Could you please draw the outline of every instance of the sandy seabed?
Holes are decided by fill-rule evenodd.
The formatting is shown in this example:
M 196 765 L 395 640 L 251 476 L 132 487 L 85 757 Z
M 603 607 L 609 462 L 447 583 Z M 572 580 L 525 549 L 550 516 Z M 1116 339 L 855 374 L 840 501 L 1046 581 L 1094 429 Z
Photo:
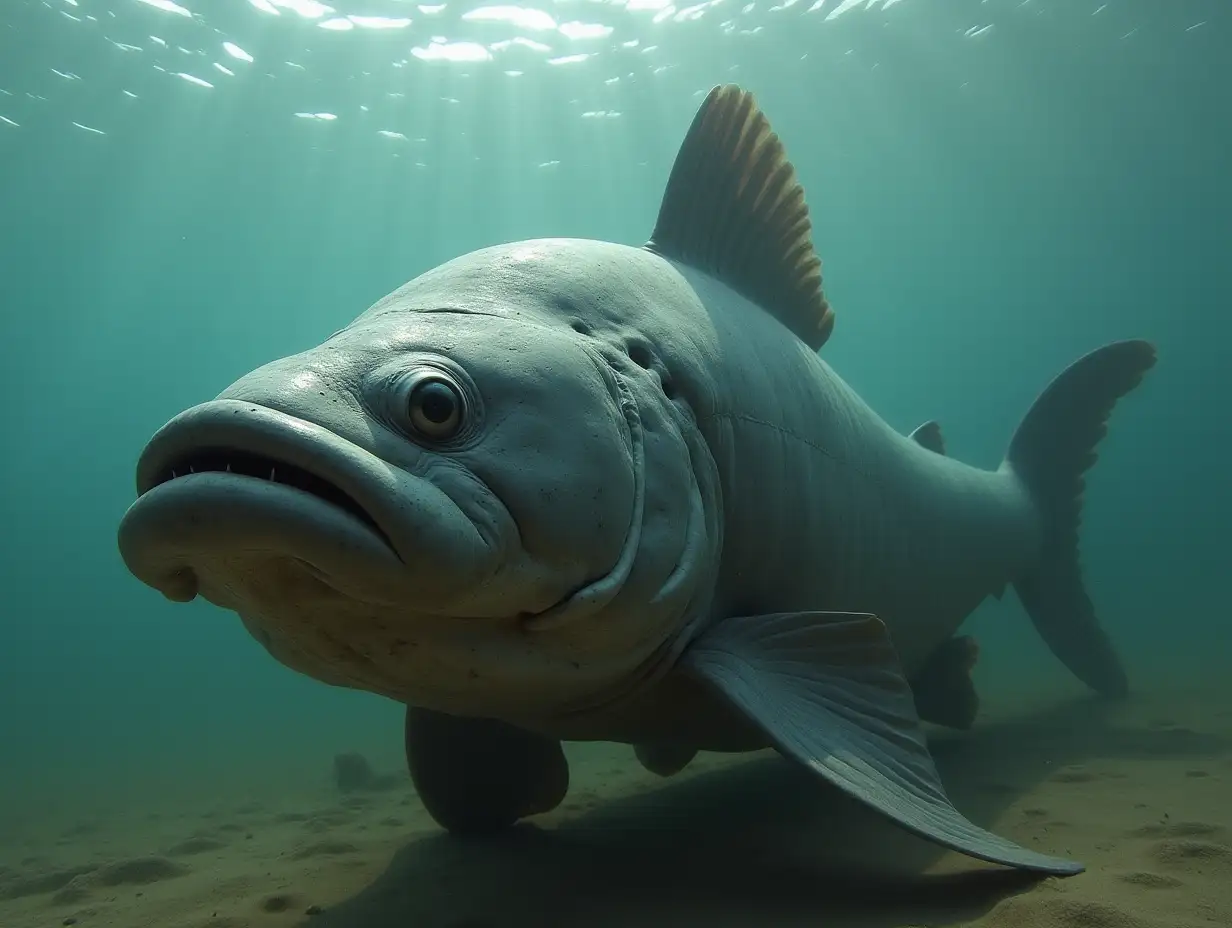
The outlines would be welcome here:
M 1079 858 L 1089 870 L 1070 879 L 1040 879 L 945 853 L 888 825 L 770 753 L 734 758 L 704 754 L 682 775 L 665 782 L 640 770 L 624 746 L 570 746 L 574 785 L 562 808 L 495 840 L 473 843 L 446 836 L 431 824 L 403 775 L 391 789 L 342 795 L 328 786 L 289 795 L 268 784 L 265 795 L 202 795 L 191 808 L 139 809 L 81 822 L 42 820 L 0 835 L 0 928 L 78 925 L 87 928 L 480 928 L 578 926 L 834 926 L 866 928 L 979 925 L 991 928 L 1196 928 L 1232 925 L 1232 686 L 1223 681 L 1217 689 L 1197 687 L 1143 695 L 1117 705 L 1076 697 L 1026 709 L 990 705 L 973 733 L 930 732 L 934 753 L 954 803 L 975 820 L 1034 849 Z

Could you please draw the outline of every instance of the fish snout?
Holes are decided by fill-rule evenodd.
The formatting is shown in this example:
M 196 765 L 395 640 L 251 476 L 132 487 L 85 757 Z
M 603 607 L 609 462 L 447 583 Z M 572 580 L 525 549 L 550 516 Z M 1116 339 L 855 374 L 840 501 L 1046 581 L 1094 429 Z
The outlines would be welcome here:
M 374 603 L 446 598 L 491 574 L 497 556 L 490 533 L 477 526 L 441 486 L 423 475 L 410 474 L 324 426 L 251 401 L 224 398 L 188 409 L 159 430 L 144 450 L 137 467 L 138 498 L 121 522 L 118 544 L 127 566 L 140 579 L 177 602 L 191 599 L 199 592 L 226 607 L 268 593 L 271 573 L 286 581 L 288 564 L 306 580 L 299 596 L 315 584 L 335 595 Z

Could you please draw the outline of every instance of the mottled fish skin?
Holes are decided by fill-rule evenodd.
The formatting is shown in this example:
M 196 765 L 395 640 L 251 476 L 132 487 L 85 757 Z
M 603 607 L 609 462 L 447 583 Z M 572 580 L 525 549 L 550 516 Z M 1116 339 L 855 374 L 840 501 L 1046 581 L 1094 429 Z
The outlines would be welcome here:
M 479 249 L 426 272 L 387 296 L 318 347 L 267 364 L 169 422 L 151 439 L 137 467 L 138 497 L 119 528 L 120 550 L 134 575 L 177 602 L 200 596 L 239 615 L 254 636 L 283 664 L 328 683 L 367 690 L 408 704 L 407 747 L 414 779 L 437 820 L 454 830 L 493 828 L 554 806 L 568 786 L 558 738 L 631 742 L 647 768 L 671 775 L 700 750 L 746 750 L 772 745 L 911 830 L 976 857 L 1057 874 L 1081 867 L 1019 848 L 971 824 L 949 805 L 926 750 L 908 684 L 983 599 L 1015 583 L 1048 645 L 1081 677 L 1100 691 L 1122 692 L 1125 677 L 1082 589 L 1075 556 L 1082 478 L 1112 406 L 1154 362 L 1149 344 L 1128 341 L 1091 353 L 1054 381 L 1024 421 L 1001 468 L 982 471 L 947 456 L 935 422 L 907 437 L 890 428 L 817 353 L 834 325 L 809 237 L 808 213 L 781 144 L 747 93 L 730 86 L 710 94 L 683 143 L 652 239 L 645 248 L 581 239 L 539 239 Z M 460 779 L 450 773 L 468 757 L 486 759 Z

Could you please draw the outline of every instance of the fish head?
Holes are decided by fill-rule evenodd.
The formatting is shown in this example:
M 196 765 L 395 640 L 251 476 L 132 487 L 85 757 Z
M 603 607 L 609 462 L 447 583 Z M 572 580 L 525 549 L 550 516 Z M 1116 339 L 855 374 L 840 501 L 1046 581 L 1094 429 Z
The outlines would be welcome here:
M 396 292 L 317 347 L 274 361 L 244 376 L 212 401 L 185 410 L 155 434 L 137 464 L 137 498 L 119 528 L 120 551 L 133 574 L 175 602 L 203 598 L 239 614 L 248 629 L 280 662 L 324 682 L 372 691 L 406 703 L 458 714 L 520 719 L 584 710 L 615 699 L 654 671 L 712 579 L 715 544 L 713 487 L 697 478 L 686 430 L 648 372 L 559 310 L 561 281 L 541 251 L 515 262 L 500 250 L 438 269 Z

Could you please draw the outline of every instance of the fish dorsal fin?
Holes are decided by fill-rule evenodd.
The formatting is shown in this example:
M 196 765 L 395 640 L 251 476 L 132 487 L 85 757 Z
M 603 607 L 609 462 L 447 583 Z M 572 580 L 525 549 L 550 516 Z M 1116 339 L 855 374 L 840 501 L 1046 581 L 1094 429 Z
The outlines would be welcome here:
M 673 165 L 648 249 L 710 274 L 771 313 L 816 351 L 824 344 L 832 329 L 834 316 L 822 292 L 821 263 L 812 245 L 810 219 L 802 188 L 780 140 L 750 94 L 733 84 L 713 88 L 696 114 Z
M 943 435 L 939 424 L 933 419 L 920 425 L 910 434 L 910 438 L 922 447 L 941 455 L 946 455 L 946 450 Z

